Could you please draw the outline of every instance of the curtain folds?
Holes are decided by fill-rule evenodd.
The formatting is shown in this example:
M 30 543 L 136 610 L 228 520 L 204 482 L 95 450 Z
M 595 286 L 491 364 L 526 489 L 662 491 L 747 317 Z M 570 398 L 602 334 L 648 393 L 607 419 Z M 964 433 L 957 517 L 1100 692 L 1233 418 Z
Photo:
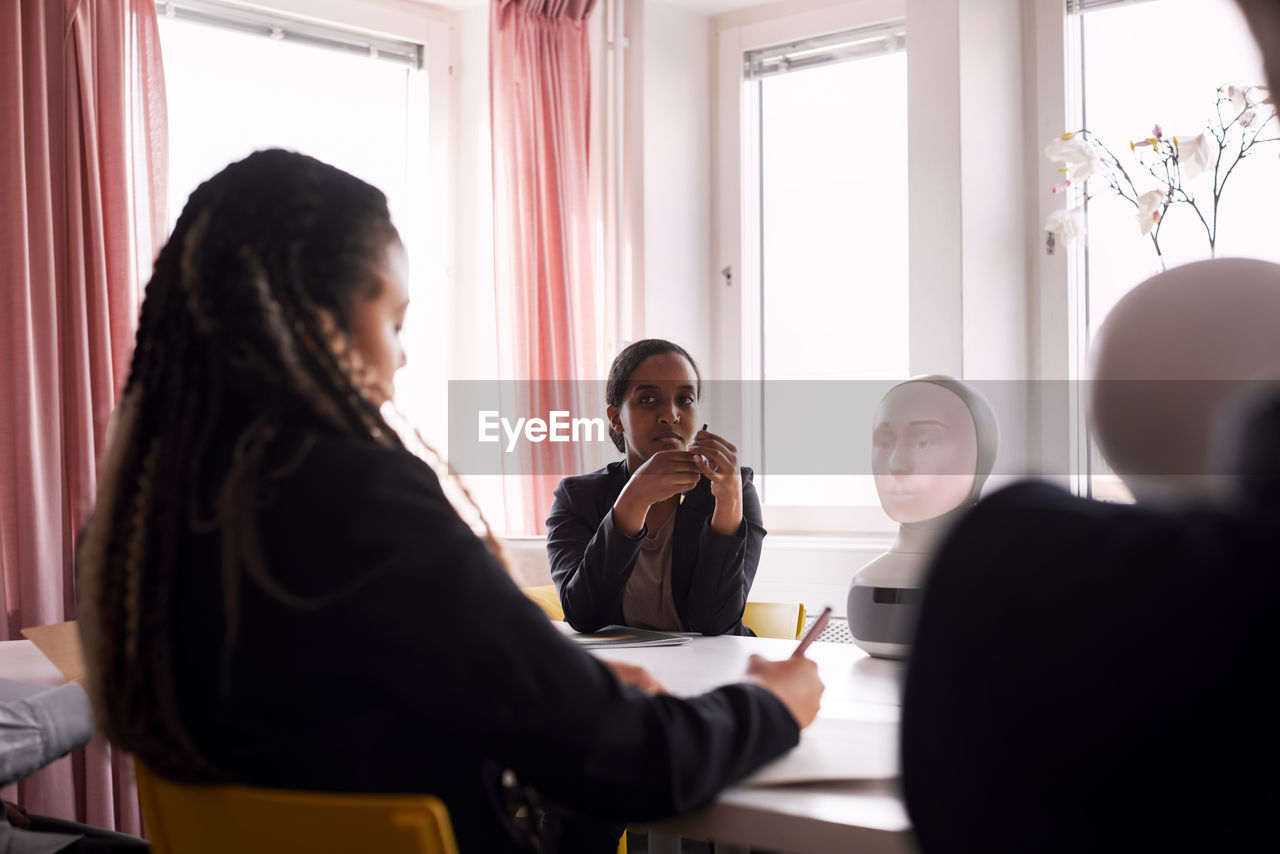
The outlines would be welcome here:
M 75 618 L 73 559 L 76 536 L 92 506 L 107 420 L 127 377 L 141 291 L 164 227 L 166 156 L 164 89 L 154 0 L 15 0 L 0 5 L 0 64 L 6 84 L 0 92 L 0 198 L 0 318 L 0 532 L 1 596 L 8 618 L 0 637 L 19 638 L 18 629 Z M 131 769 L 97 739 L 83 751 L 51 765 L 20 785 L 20 798 L 30 810 L 137 834 L 141 828 Z
M 514 381 L 515 416 L 548 418 L 551 410 L 570 410 L 577 417 L 602 415 L 604 400 L 584 399 L 576 380 L 599 379 L 598 335 L 591 252 L 592 222 L 589 191 L 590 63 L 587 20 L 595 0 L 493 0 L 490 18 L 491 107 L 492 113 L 495 274 L 502 381 Z M 524 445 L 505 468 L 509 533 L 542 534 L 553 490 L 562 475 L 585 472 L 586 458 L 579 443 Z

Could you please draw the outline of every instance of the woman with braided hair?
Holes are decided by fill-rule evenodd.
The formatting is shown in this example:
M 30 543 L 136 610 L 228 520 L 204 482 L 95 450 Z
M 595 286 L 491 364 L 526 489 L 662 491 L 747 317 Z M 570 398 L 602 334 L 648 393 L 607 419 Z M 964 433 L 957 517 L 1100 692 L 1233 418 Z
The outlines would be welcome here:
M 510 791 L 595 820 L 625 822 L 685 811 L 708 801 L 722 788 L 790 747 L 816 713 L 821 686 L 810 661 L 753 662 L 744 681 L 689 700 L 641 691 L 564 638 L 506 576 L 492 536 L 477 537 L 449 503 L 432 468 L 408 452 L 380 413 L 404 358 L 397 335 L 407 307 L 406 257 L 379 190 L 303 154 L 264 150 L 228 167 L 194 191 L 155 265 L 144 303 L 130 376 L 114 421 L 97 506 L 80 542 L 81 619 L 97 716 L 110 738 L 169 779 L 350 792 L 428 792 L 446 802 L 463 852 L 547 851 L 553 844 L 511 821 Z

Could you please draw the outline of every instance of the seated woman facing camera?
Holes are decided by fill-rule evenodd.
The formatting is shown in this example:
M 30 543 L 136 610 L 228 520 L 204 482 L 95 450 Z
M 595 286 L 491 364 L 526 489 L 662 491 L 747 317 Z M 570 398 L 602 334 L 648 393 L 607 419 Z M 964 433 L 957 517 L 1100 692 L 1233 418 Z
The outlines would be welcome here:
M 595 631 L 611 623 L 670 631 L 750 635 L 740 620 L 755 576 L 765 531 L 750 468 L 738 468 L 735 445 L 698 425 L 701 378 L 693 358 L 679 345 L 659 339 L 644 339 L 629 346 L 614 359 L 605 388 L 611 438 L 626 458 L 591 474 L 565 478 L 558 487 L 547 525 L 547 546 L 551 569 L 567 621 L 580 631 Z
M 688 699 L 642 693 L 564 637 L 508 578 L 499 560 L 450 505 L 433 470 L 406 450 L 380 413 L 404 358 L 398 338 L 408 301 L 405 254 L 381 192 L 347 174 L 303 155 L 266 150 L 231 165 L 194 191 L 155 267 L 146 295 L 130 377 L 116 417 L 97 505 L 81 543 L 81 619 L 99 721 L 112 739 L 166 778 L 344 792 L 425 792 L 445 801 L 462 852 L 550 851 L 557 841 L 534 841 L 537 827 L 515 822 L 522 803 L 619 823 L 685 811 L 792 746 L 816 712 L 821 688 L 812 661 L 752 662 L 744 682 Z

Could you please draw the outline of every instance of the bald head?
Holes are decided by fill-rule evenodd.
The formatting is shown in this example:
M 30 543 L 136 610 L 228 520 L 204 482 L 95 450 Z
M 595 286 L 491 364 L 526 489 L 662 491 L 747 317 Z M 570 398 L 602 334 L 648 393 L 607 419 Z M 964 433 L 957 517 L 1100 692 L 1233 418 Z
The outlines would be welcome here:
M 1224 430 L 1231 431 L 1237 405 L 1264 381 L 1280 377 L 1280 337 L 1275 330 L 1280 313 L 1280 265 L 1258 260 L 1233 258 L 1198 262 L 1173 268 L 1137 285 L 1116 304 L 1098 331 L 1092 346 L 1091 422 L 1102 453 L 1139 500 L 1192 499 L 1220 494 L 1227 485 L 1214 459 L 1214 444 Z

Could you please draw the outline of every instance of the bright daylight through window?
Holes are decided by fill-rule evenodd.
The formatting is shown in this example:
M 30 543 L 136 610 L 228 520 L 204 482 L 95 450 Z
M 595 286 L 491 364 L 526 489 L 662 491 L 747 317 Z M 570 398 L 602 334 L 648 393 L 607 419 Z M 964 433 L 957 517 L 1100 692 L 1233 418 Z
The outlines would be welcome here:
M 1190 141 L 1203 132 L 1207 146 L 1214 147 L 1212 130 L 1222 131 L 1214 107 L 1222 96 L 1222 115 L 1227 123 L 1244 110 L 1243 95 L 1233 100 L 1231 86 L 1241 90 L 1265 82 L 1260 56 L 1234 0 L 1154 0 L 1120 5 L 1086 4 L 1086 12 L 1069 17 L 1068 90 L 1075 94 L 1076 123 L 1066 130 L 1089 129 L 1124 163 L 1140 193 L 1160 190 L 1160 182 L 1140 167 L 1133 152 L 1149 156 L 1149 147 L 1142 144 L 1158 132 L 1167 143 L 1176 136 L 1187 161 Z M 1133 205 L 1091 181 L 1084 262 L 1077 265 L 1075 288 L 1084 289 L 1087 320 L 1080 333 L 1091 339 L 1111 308 L 1127 291 L 1162 268 L 1149 234 L 1143 235 Z M 1216 234 L 1216 257 L 1250 257 L 1280 262 L 1280 246 L 1269 223 L 1274 205 L 1271 190 L 1280 179 L 1280 123 L 1264 108 L 1257 126 L 1243 129 L 1251 138 L 1256 131 L 1258 142 L 1222 185 Z M 1205 227 L 1189 204 L 1171 205 L 1157 233 L 1167 267 L 1211 256 Z M 1095 446 L 1090 453 L 1090 490 L 1096 497 L 1128 500 L 1122 484 L 1108 472 Z M 1212 165 L 1186 182 L 1206 220 L 1212 225 Z M 1241 127 L 1232 128 L 1222 172 L 1239 144 Z
M 426 72 L 419 67 L 422 46 L 394 43 L 381 51 L 358 34 L 307 27 L 294 39 L 291 24 L 212 4 L 179 2 L 161 6 L 159 20 L 167 91 L 169 135 L 169 219 L 171 227 L 192 189 L 224 166 L 258 149 L 280 147 L 305 153 L 340 167 L 384 191 L 411 260 L 411 298 L 425 304 L 422 291 L 431 285 L 421 274 L 423 253 L 424 193 L 421 178 L 426 149 Z M 428 318 L 411 310 L 403 334 L 409 365 L 397 376 L 397 401 L 416 422 L 434 378 L 426 374 L 431 360 L 413 358 L 434 345 L 424 333 Z M 171 5 L 176 14 L 164 14 Z
M 895 24 L 752 52 L 748 57 L 749 79 L 758 96 L 760 305 L 760 374 L 765 382 L 763 440 L 767 460 L 771 419 L 795 417 L 778 399 L 796 384 L 816 380 L 904 380 L 908 375 L 907 160 L 907 69 L 904 27 Z M 776 505 L 846 505 L 879 507 L 869 473 L 810 475 L 774 471 L 763 479 L 764 502 Z M 871 424 L 853 425 L 848 447 L 865 449 L 869 466 Z

